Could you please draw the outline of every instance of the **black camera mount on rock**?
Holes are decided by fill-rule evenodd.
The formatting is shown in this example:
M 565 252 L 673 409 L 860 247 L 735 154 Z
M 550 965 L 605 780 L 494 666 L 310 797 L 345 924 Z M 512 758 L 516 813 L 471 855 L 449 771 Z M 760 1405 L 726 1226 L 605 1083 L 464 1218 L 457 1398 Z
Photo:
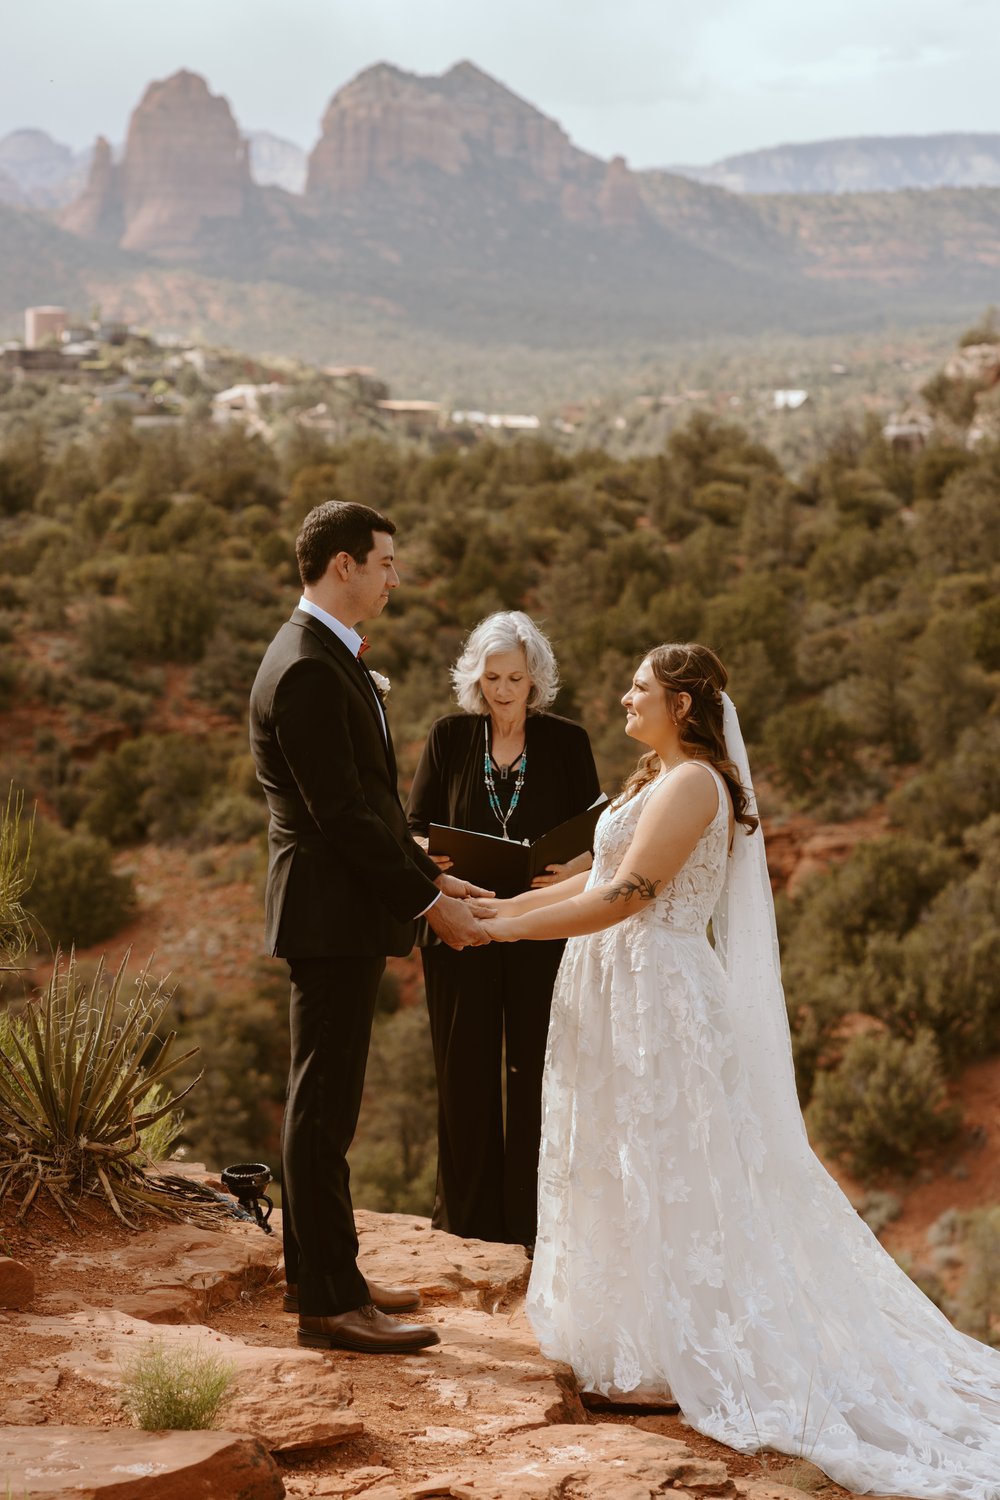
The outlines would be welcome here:
M 261 1163 L 238 1163 L 224 1169 L 221 1174 L 222 1183 L 237 1199 L 241 1209 L 253 1217 L 260 1228 L 269 1235 L 273 1232 L 268 1222 L 273 1210 L 273 1203 L 264 1191 L 273 1178 L 268 1165 Z M 265 1213 L 262 1208 L 262 1203 L 267 1205 Z

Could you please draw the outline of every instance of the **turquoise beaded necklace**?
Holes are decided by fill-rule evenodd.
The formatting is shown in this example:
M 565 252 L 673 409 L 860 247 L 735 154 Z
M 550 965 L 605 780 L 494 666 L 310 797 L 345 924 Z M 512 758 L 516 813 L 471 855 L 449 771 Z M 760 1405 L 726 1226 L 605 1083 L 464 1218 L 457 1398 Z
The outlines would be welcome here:
M 486 726 L 484 761 L 484 779 L 490 806 L 502 828 L 502 838 L 509 841 L 508 824 L 519 802 L 525 778 L 527 755 L 527 743 L 520 754 L 511 803 L 504 814 L 496 789 L 490 745 L 490 725 L 487 717 Z

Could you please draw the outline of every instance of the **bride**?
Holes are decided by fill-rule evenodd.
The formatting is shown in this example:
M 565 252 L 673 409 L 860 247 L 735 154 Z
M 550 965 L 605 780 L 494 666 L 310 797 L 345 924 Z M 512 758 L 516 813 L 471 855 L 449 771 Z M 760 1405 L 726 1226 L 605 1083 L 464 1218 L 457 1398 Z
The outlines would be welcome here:
M 571 1363 L 582 1387 L 610 1395 L 673 1393 L 693 1427 L 743 1452 L 769 1446 L 811 1460 L 850 1490 L 944 1500 L 1000 1500 L 1000 1354 L 957 1332 L 893 1263 L 811 1151 L 797 1101 L 771 897 L 745 749 L 720 660 L 703 645 L 662 645 L 648 652 L 624 698 L 627 734 L 651 748 L 599 825 L 592 872 L 497 904 L 486 928 L 494 942 L 570 937 L 553 999 L 545 1074 L 537 1239 L 527 1307 L 545 1354 Z

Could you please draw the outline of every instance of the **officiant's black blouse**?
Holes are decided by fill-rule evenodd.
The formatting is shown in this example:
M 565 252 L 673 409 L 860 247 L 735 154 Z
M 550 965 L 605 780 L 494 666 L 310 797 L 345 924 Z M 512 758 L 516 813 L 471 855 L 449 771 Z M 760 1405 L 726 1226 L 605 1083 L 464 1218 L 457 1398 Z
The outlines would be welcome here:
M 422 941 L 422 958 L 439 1097 L 437 1189 L 433 1225 L 467 1237 L 532 1245 L 535 1235 L 542 1076 L 552 990 L 564 944 L 560 941 L 500 943 L 454 951 L 428 933 Z M 416 772 L 407 810 L 411 832 L 427 836 L 431 821 L 499 836 L 500 824 L 490 807 L 484 779 L 487 717 L 458 713 L 434 722 Z M 589 741 L 581 726 L 552 713 L 529 713 L 526 722 L 527 763 L 521 796 L 507 827 L 511 838 L 534 840 L 589 807 L 601 791 Z M 517 772 L 511 769 L 505 782 L 494 770 L 494 782 L 504 811 L 510 804 Z
M 416 771 L 406 811 L 411 832 L 426 836 L 432 822 L 500 836 L 500 825 L 490 807 L 484 779 L 487 715 L 460 714 L 443 717 L 433 724 Z M 546 712 L 528 713 L 526 724 L 527 767 L 520 800 L 508 824 L 508 835 L 515 840 L 534 840 L 589 807 L 601 792 L 587 731 L 568 719 Z M 494 782 L 505 811 L 513 793 L 514 769 L 504 783 L 494 771 Z

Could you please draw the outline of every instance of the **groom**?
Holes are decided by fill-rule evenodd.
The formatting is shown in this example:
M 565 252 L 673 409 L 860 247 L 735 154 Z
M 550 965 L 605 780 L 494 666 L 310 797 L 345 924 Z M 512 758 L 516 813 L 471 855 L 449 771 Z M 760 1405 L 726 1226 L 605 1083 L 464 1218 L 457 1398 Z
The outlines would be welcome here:
M 442 939 L 456 949 L 489 941 L 462 898 L 487 894 L 441 872 L 410 837 L 396 790 L 396 763 L 383 703 L 361 656 L 365 645 L 354 626 L 379 614 L 397 585 L 392 521 L 360 504 L 328 502 L 308 513 L 295 544 L 304 595 L 267 650 L 250 695 L 250 736 L 255 765 L 270 811 L 265 938 L 269 952 L 287 959 L 291 980 L 291 1061 L 282 1134 L 284 1252 L 288 1310 L 299 1309 L 298 1343 L 313 1347 L 340 1347 L 369 1352 L 402 1352 L 440 1342 L 436 1330 L 386 1316 L 418 1306 L 416 1293 L 368 1284 L 356 1265 L 358 1250 L 346 1157 L 358 1119 L 377 990 L 387 954 L 404 955 L 412 948 L 415 918 L 422 914 Z

